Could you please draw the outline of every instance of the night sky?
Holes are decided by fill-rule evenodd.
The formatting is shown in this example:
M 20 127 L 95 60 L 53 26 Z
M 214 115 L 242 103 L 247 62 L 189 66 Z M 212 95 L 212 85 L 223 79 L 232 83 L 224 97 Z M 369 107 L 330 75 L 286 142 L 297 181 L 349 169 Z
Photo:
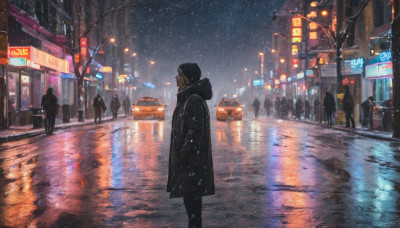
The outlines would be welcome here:
M 204 76 L 209 77 L 213 82 L 218 84 L 224 80 L 238 77 L 243 75 L 243 69 L 246 67 L 253 71 L 259 70 L 260 62 L 259 51 L 266 51 L 271 39 L 271 32 L 268 27 L 271 23 L 272 10 L 281 8 L 284 0 L 194 0 L 165 0 L 163 1 L 146 1 L 144 3 L 167 9 L 141 9 L 136 11 L 134 18 L 138 25 L 137 30 L 138 52 L 140 56 L 142 73 L 147 70 L 146 61 L 153 60 L 157 62 L 152 70 L 157 77 L 165 81 L 171 81 L 176 74 L 176 70 L 180 63 L 189 62 L 197 62 L 200 66 Z

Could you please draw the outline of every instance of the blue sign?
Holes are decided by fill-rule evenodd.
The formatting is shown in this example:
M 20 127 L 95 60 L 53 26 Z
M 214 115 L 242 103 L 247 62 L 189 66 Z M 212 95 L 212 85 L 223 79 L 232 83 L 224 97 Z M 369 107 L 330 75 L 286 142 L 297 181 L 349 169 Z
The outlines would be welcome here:
M 392 55 L 391 51 L 386 51 L 381 53 L 373 59 L 368 62 L 367 65 L 371 65 L 377 63 L 388 62 L 392 61 Z
M 70 73 L 66 74 L 68 73 L 62 73 L 62 77 L 65 79 L 75 79 L 76 78 L 74 74 Z
M 144 83 L 144 85 L 150 88 L 154 89 L 155 87 L 156 86 L 150 83 Z
M 97 73 L 96 75 L 96 79 L 97 78 L 101 80 L 103 79 L 103 74 L 99 73 Z
M 253 80 L 253 86 L 263 86 L 264 85 L 264 81 L 261 79 L 256 79 L 258 80 Z

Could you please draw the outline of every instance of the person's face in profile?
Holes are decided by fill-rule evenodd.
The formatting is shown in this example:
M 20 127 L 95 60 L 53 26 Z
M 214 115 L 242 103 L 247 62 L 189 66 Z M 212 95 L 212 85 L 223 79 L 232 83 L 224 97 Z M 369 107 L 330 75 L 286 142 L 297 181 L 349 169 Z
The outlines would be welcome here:
M 178 70 L 178 74 L 175 78 L 176 80 L 176 84 L 178 88 L 180 88 L 184 86 L 184 75 L 181 69 L 179 67 Z

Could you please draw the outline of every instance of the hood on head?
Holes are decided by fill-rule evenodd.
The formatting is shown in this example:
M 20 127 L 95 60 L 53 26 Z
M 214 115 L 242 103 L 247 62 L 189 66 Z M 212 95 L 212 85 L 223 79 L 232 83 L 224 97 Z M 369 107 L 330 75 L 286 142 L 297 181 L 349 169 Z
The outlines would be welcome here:
M 193 84 L 192 84 L 185 88 L 177 94 L 178 98 L 178 101 L 188 97 L 193 94 L 197 94 L 203 98 L 205 100 L 209 100 L 211 99 L 213 94 L 212 90 L 212 86 L 208 78 L 203 78 L 205 79 L 200 80 Z
M 52 88 L 48 88 L 47 93 L 48 95 L 53 93 L 53 89 Z

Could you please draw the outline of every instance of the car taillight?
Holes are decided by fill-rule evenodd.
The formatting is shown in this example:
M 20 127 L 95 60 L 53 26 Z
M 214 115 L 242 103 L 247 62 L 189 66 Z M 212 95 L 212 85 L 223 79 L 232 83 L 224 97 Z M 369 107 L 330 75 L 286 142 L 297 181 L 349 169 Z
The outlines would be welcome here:
M 158 108 L 158 111 L 163 111 L 165 109 L 163 108 Z
M 241 111 L 243 109 L 241 108 L 237 108 L 237 111 Z

